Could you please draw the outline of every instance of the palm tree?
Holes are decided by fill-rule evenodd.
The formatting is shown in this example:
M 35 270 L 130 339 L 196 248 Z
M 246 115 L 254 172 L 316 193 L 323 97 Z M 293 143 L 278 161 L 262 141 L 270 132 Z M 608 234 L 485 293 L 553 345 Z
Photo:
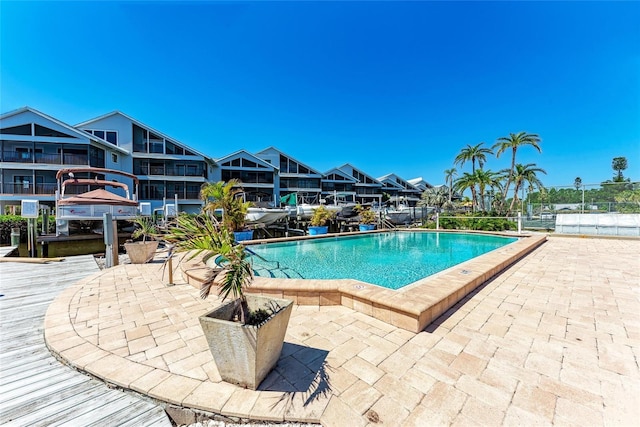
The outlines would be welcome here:
M 579 190 L 582 185 L 582 181 L 580 177 L 576 177 L 574 181 L 574 187 L 577 189 L 575 190 Z
M 492 150 L 488 148 L 480 147 L 485 143 L 483 142 L 479 143 L 479 144 L 472 146 L 468 143 L 467 147 L 463 148 L 458 155 L 454 160 L 454 164 L 460 164 L 462 167 L 466 161 L 471 161 L 472 165 L 472 173 L 476 172 L 475 171 L 475 166 L 476 160 L 481 170 L 486 162 L 486 154 L 493 154 Z
M 451 168 L 444 171 L 445 175 L 445 181 L 447 184 L 449 191 L 448 198 L 448 202 L 451 203 L 452 199 L 452 195 L 453 179 L 456 175 L 457 177 L 457 172 L 456 168 Z
M 623 182 L 624 180 L 623 174 L 623 170 L 627 169 L 628 163 L 626 157 L 615 157 L 612 161 L 612 169 L 617 172 L 614 176 L 614 182 Z
M 510 149 L 512 152 L 512 157 L 511 166 L 506 184 L 503 190 L 503 198 L 505 200 L 511 184 L 513 182 L 516 163 L 516 154 L 519 147 L 526 145 L 532 145 L 538 152 L 542 152 L 539 144 L 541 140 L 538 134 L 531 134 L 524 132 L 520 132 L 516 134 L 512 133 L 507 137 L 502 137 L 498 138 L 492 149 L 497 149 L 495 156 L 499 158 L 502 153 Z
M 238 195 L 242 193 L 241 182 L 236 179 L 232 179 L 227 182 L 222 181 L 205 183 L 201 188 L 200 195 L 205 204 L 203 211 L 212 214 L 218 209 L 222 209 L 222 222 L 224 227 L 231 231 L 239 231 L 244 227 L 246 214 L 250 203 L 242 200 Z
M 472 211 L 475 211 L 476 204 L 477 200 L 476 193 L 476 185 L 477 183 L 475 174 L 471 174 L 466 171 L 462 176 L 455 181 L 454 186 L 455 191 L 461 193 L 470 188 L 472 195 Z
M 421 200 L 419 203 L 420 206 L 434 206 L 437 212 L 439 212 L 444 204 L 447 203 L 447 193 L 443 186 L 439 186 L 426 189 L 421 196 Z
M 514 206 L 518 200 L 518 191 L 526 184 L 528 184 L 530 192 L 535 187 L 540 189 L 545 187 L 537 176 L 537 173 L 547 173 L 543 169 L 539 168 L 534 164 L 529 164 L 523 165 L 518 163 L 515 167 L 515 171 L 513 175 L 513 180 L 515 184 L 514 195 L 507 214 L 508 216 L 512 211 Z
M 488 187 L 492 188 L 499 185 L 500 175 L 489 170 L 478 169 L 474 174 L 476 182 L 478 186 L 478 195 L 480 203 L 480 207 L 482 211 L 487 211 L 485 201 L 485 192 Z

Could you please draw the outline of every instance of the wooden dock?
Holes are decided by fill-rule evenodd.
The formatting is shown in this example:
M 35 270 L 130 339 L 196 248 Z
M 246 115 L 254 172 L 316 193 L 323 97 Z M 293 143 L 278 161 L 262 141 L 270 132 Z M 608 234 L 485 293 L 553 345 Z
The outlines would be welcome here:
M 105 383 L 80 373 L 63 364 L 53 357 L 44 344 L 43 331 L 43 320 L 48 306 L 61 290 L 90 274 L 99 271 L 92 255 L 68 257 L 65 261 L 46 264 L 0 263 L 0 426 L 48 426 L 61 425 L 84 426 L 172 426 L 162 407 L 135 395 L 109 388 Z M 0 251 L 0 257 L 9 249 L 2 247 Z

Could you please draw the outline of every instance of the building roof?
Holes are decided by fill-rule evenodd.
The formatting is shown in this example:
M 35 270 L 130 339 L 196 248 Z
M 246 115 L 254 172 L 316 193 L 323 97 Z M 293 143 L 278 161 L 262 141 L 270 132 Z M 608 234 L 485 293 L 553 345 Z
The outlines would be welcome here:
M 277 166 L 270 163 L 243 149 L 242 149 L 215 160 L 219 165 L 228 160 L 238 157 L 249 158 L 253 161 L 262 165 L 267 168 L 275 170 L 280 170 Z
M 315 169 L 311 167 L 307 164 L 302 162 L 288 154 L 284 152 L 273 146 L 270 146 L 266 148 L 257 152 L 256 155 L 272 150 L 289 159 L 294 161 L 300 165 L 301 165 L 307 169 L 313 174 L 322 175 L 322 173 Z
M 173 143 L 196 154 L 213 163 L 216 161 L 211 157 L 202 153 L 183 143 L 157 130 L 122 112 L 118 110 L 116 110 L 109 113 L 103 115 L 83 122 L 76 125 L 76 127 L 80 127 L 87 126 L 92 123 L 97 122 L 104 119 L 115 115 L 119 115 L 125 118 L 140 127 L 152 132 Z
M 30 112 L 56 124 L 64 128 L 78 137 L 86 138 L 99 144 L 106 148 L 113 149 L 124 154 L 130 154 L 127 150 L 112 144 L 105 140 L 82 130 L 74 127 L 31 107 L 26 106 L 21 108 L 5 113 L 0 116 L 0 120 L 27 112 Z

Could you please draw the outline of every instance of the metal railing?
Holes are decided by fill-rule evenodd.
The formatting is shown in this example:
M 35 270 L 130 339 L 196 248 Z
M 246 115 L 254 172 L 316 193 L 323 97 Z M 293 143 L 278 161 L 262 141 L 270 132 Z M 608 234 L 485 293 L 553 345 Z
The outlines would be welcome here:
M 31 183 L 4 183 L 2 187 L 3 194 L 10 194 L 51 195 L 55 194 L 56 189 L 58 184 L 54 183 L 39 183 L 35 185 Z

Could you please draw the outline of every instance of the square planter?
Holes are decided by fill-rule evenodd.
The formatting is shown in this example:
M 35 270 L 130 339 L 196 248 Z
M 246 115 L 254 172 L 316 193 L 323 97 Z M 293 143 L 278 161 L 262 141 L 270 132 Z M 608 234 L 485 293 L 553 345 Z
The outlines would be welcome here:
M 158 241 L 148 241 L 146 242 L 135 242 L 125 243 L 124 246 L 128 256 L 132 264 L 143 264 L 148 262 L 153 259 L 159 243 Z
M 278 307 L 278 311 L 259 326 L 244 325 L 232 320 L 233 311 L 235 302 L 231 301 L 200 317 L 199 320 L 218 370 L 223 380 L 249 389 L 256 390 L 262 381 L 276 365 L 281 353 L 286 332 L 293 305 L 293 301 L 247 294 L 246 298 L 250 310 Z

